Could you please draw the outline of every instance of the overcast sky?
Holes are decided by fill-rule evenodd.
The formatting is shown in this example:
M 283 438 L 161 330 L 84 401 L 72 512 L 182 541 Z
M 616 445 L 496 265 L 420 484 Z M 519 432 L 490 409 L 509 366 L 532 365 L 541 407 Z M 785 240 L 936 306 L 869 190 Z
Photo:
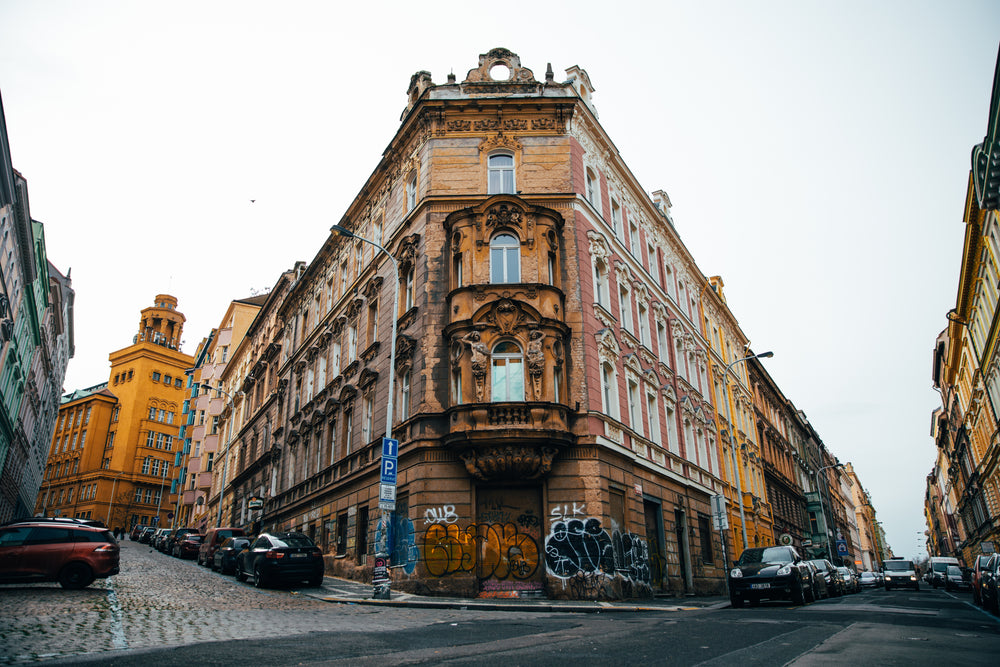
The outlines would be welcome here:
M 175 295 L 186 318 L 184 351 L 192 354 L 232 301 L 266 289 L 296 260 L 310 261 L 374 167 L 398 126 L 411 74 L 428 69 L 438 84 L 453 70 L 461 81 L 489 48 L 508 47 L 541 79 L 550 61 L 559 81 L 572 64 L 587 69 L 602 123 L 646 191 L 665 189 L 673 200 L 675 225 L 706 275 L 722 275 L 729 304 L 757 351 L 774 350 L 765 366 L 841 461 L 854 463 L 899 556 L 922 550 L 924 480 L 936 453 L 929 433 L 931 411 L 941 403 L 931 381 L 931 349 L 955 300 L 963 231 L 962 217 L 972 147 L 983 140 L 1000 34 L 1000 2 L 899 2 L 597 2 L 504 4 L 472 2 L 328 3 L 290 2 L 39 2 L 0 0 L 0 80 L 13 164 L 28 179 L 32 217 L 44 223 L 49 260 L 72 276 L 76 297 L 76 354 L 67 371 L 65 391 L 108 381 L 108 354 L 131 343 L 142 310 L 161 292 Z

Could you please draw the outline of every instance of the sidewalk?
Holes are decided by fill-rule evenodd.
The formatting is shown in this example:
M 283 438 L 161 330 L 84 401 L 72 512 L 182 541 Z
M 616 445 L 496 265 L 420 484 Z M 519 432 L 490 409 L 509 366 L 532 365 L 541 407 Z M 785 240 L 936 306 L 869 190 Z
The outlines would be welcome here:
M 585 613 L 690 611 L 702 609 L 718 609 L 730 606 L 728 598 L 720 596 L 712 597 L 668 597 L 621 601 L 554 600 L 546 599 L 476 599 L 422 596 L 392 590 L 390 600 L 372 600 L 373 585 L 355 581 L 326 576 L 321 589 L 305 589 L 301 593 L 330 603 L 353 604 L 394 607 L 464 609 L 473 609 L 483 611 L 511 611 Z

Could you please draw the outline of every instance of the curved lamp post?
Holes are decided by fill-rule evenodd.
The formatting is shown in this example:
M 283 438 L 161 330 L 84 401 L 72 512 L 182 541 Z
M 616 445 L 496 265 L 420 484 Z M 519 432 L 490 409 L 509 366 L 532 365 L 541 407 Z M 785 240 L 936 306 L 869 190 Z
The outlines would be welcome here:
M 817 484 L 817 492 L 819 497 L 824 525 L 824 535 L 827 546 L 828 555 L 831 563 L 833 559 L 830 536 L 830 527 L 827 523 L 827 516 L 825 513 L 825 507 L 823 502 L 822 493 L 819 483 L 819 478 L 820 474 L 823 470 L 835 468 L 841 468 L 845 465 L 841 463 L 820 467 L 815 473 Z
M 747 536 L 741 477 L 740 469 L 737 467 L 738 463 L 735 451 L 736 449 L 734 440 L 734 444 L 731 448 L 731 455 L 733 466 L 733 472 L 736 479 L 742 536 L 744 549 L 748 548 L 748 540 Z M 767 351 L 762 353 L 745 357 L 734 361 L 730 363 L 725 367 L 724 374 L 727 390 L 729 385 L 729 372 L 732 367 L 740 363 L 759 358 L 770 358 L 774 356 L 772 351 Z M 730 423 L 732 423 L 731 413 L 729 416 Z M 728 391 L 726 399 L 728 402 Z
M 332 225 L 331 231 L 346 238 L 353 239 L 369 244 L 385 255 L 389 259 L 393 272 L 394 297 L 391 318 L 390 362 L 388 372 L 388 398 L 386 412 L 385 439 L 391 439 L 394 401 L 394 384 L 396 349 L 398 307 L 399 303 L 399 269 L 397 259 L 382 246 L 366 238 L 359 236 L 339 225 Z M 376 557 L 389 558 L 387 542 L 391 523 L 391 513 L 387 510 L 380 510 L 381 516 L 380 520 L 385 527 L 382 533 L 382 538 L 376 546 Z M 373 582 L 374 589 L 373 599 L 390 599 L 390 581 L 381 582 Z

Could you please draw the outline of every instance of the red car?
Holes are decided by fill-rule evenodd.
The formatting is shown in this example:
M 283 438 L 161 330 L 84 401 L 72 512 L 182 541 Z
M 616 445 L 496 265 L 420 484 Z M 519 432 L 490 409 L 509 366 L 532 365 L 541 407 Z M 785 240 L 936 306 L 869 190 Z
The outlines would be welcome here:
M 972 571 L 972 582 L 973 602 L 979 606 L 983 606 L 982 589 L 981 591 L 982 581 L 982 572 L 991 558 L 989 554 L 981 554 L 974 559 Z
M 39 581 L 57 581 L 66 589 L 78 589 L 87 587 L 96 579 L 109 577 L 119 572 L 120 548 L 112 533 L 106 528 L 84 524 L 41 519 L 18 522 L 0 527 L 0 583 Z
M 175 543 L 172 550 L 172 555 L 184 559 L 193 558 L 197 558 L 200 547 L 205 536 L 195 533 L 188 533 Z

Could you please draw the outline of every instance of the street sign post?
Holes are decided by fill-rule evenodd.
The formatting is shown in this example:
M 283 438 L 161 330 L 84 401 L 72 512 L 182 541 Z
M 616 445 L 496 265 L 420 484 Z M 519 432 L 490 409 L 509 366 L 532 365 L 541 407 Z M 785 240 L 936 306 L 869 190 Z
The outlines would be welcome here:
M 398 440 L 383 437 L 382 442 L 382 449 L 380 483 L 379 508 L 382 510 L 395 511 L 395 507 L 398 461 Z

